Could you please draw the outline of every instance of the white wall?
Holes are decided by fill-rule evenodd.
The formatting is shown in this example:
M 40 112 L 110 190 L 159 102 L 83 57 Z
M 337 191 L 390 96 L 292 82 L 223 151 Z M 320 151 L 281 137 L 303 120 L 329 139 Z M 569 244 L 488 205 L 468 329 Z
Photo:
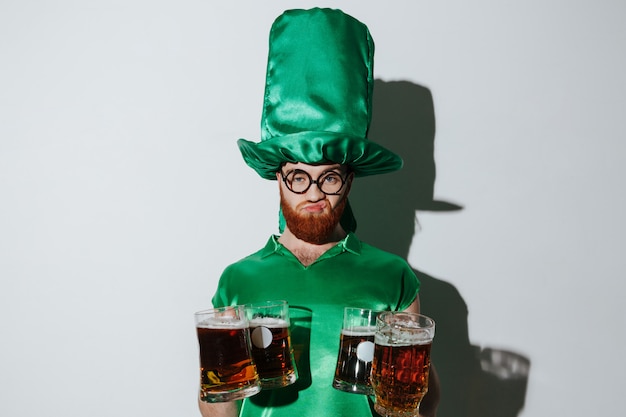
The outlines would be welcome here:
M 194 416 L 197 375 L 193 311 L 207 307 L 222 268 L 261 246 L 275 229 L 276 205 L 275 184 L 259 179 L 242 161 L 234 142 L 240 137 L 257 140 L 269 26 L 285 8 L 332 4 L 367 23 L 377 44 L 376 75 L 382 80 L 403 80 L 428 88 L 433 96 L 437 128 L 434 157 L 437 164 L 436 197 L 464 206 L 456 212 L 417 212 L 419 224 L 408 259 L 414 267 L 455 286 L 467 305 L 470 340 L 475 346 L 504 348 L 526 356 L 531 363 L 524 417 L 614 415 L 620 409 L 626 317 L 623 301 L 625 177 L 626 37 L 625 4 L 616 0 L 588 1 L 325 1 L 68 1 L 9 1 L 0 2 L 0 314 L 3 334 L 0 346 L 0 416 Z

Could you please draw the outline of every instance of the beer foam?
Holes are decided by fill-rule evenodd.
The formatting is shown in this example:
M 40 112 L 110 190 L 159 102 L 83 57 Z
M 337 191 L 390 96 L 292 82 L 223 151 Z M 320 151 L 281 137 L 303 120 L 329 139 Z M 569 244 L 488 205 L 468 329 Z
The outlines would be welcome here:
M 249 321 L 251 327 L 256 327 L 263 326 L 269 328 L 282 328 L 290 326 L 287 321 L 283 319 L 276 318 L 270 317 L 256 317 Z
M 353 327 L 349 329 L 342 329 L 341 333 L 346 336 L 371 336 L 375 334 L 376 328 L 375 326 L 356 326 L 358 327 Z
M 432 338 L 428 332 L 419 332 L 415 333 L 411 332 L 401 331 L 397 329 L 392 329 L 389 331 L 375 333 L 375 344 L 383 346 L 402 346 L 421 345 L 432 344 Z
M 213 318 L 208 318 L 198 323 L 197 326 L 199 328 L 218 329 L 222 329 L 226 328 L 231 329 L 246 328 L 248 326 L 245 320 L 235 318 L 231 317 L 217 317 Z

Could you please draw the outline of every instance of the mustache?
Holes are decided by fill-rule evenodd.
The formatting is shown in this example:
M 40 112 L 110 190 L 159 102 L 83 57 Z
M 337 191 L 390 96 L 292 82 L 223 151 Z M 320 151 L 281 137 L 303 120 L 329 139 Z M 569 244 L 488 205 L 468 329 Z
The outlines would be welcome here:
M 296 205 L 295 209 L 298 211 L 302 211 L 303 210 L 307 207 L 319 205 L 323 204 L 324 206 L 323 208 L 324 212 L 327 212 L 334 209 L 331 205 L 329 200 L 327 199 L 323 199 L 325 200 L 320 200 L 313 203 L 314 202 L 307 202 L 309 201 L 302 202 Z
M 304 201 L 299 203 L 295 206 L 295 210 L 300 210 L 307 206 L 315 205 L 318 204 L 323 203 L 325 204 L 324 211 L 333 211 L 339 209 L 343 209 L 347 200 L 347 194 L 343 194 L 334 207 L 331 203 L 327 195 L 325 195 L 325 198 L 314 202 L 310 201 Z M 284 204 L 284 199 L 282 189 L 281 192 L 281 204 Z

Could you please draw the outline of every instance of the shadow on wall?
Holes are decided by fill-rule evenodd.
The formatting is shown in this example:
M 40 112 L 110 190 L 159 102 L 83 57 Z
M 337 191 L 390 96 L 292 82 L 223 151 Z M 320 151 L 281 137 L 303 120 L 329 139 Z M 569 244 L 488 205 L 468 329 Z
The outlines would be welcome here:
M 361 178 L 354 182 L 350 198 L 358 224 L 357 233 L 362 240 L 407 259 L 415 228 L 416 210 L 449 212 L 463 210 L 458 204 L 433 199 L 436 173 L 434 157 L 435 120 L 432 96 L 429 89 L 406 81 L 388 82 L 376 80 L 374 93 L 373 114 L 369 138 L 398 153 L 404 159 L 404 169 L 390 174 Z M 432 358 L 440 377 L 442 394 L 438 417 L 515 417 L 523 409 L 530 364 L 528 359 L 514 352 L 478 347 L 470 345 L 467 318 L 469 309 L 454 285 L 413 269 L 421 282 L 420 297 L 422 312 L 435 320 L 437 325 Z

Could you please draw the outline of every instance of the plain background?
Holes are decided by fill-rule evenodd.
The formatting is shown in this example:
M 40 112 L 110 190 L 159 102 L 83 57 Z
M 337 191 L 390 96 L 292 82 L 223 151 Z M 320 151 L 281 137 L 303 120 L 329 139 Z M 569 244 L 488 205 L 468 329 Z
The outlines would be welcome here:
M 262 246 L 276 228 L 277 184 L 261 179 L 243 163 L 235 143 L 240 137 L 258 141 L 269 27 L 284 9 L 331 5 L 343 9 L 368 25 L 376 43 L 376 77 L 383 81 L 404 81 L 427 88 L 432 93 L 436 130 L 434 159 L 437 168 L 435 198 L 463 206 L 458 211 L 416 211 L 418 222 L 408 258 L 414 267 L 455 287 L 467 306 L 469 338 L 473 346 L 497 348 L 518 353 L 531 361 L 523 417 L 618 415 L 623 403 L 625 326 L 624 279 L 626 108 L 626 5 L 619 0 L 439 1 L 196 1 L 184 0 L 0 1 L 0 283 L 0 416 L 196 416 L 197 354 L 193 313 L 208 306 L 222 268 Z

